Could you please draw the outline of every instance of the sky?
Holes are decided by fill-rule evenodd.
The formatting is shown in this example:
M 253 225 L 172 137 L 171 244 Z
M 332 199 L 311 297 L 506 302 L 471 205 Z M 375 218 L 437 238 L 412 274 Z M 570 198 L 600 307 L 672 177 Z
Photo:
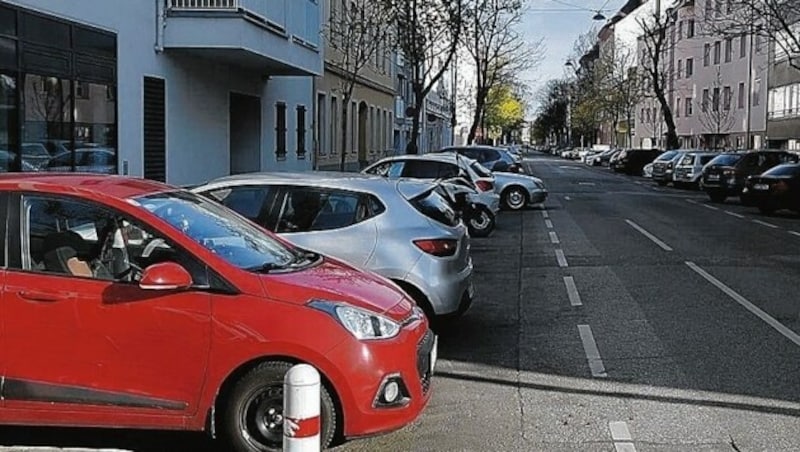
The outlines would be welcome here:
M 572 52 L 574 42 L 580 35 L 593 27 L 600 28 L 606 22 L 593 20 L 593 16 L 602 8 L 602 14 L 611 18 L 627 0 L 527 0 L 528 8 L 521 29 L 528 41 L 532 42 L 543 38 L 546 51 L 544 58 L 538 67 L 523 75 L 523 79 L 529 84 L 530 92 L 534 94 L 528 116 L 533 117 L 535 110 L 535 94 L 547 80 L 564 77 L 567 73 L 564 64 Z

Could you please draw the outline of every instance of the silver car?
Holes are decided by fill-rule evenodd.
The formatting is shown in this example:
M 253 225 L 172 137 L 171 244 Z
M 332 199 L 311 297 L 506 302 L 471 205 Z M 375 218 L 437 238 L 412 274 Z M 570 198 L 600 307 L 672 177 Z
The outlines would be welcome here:
M 711 152 L 689 152 L 679 161 L 675 169 L 674 176 L 674 184 L 678 187 L 689 187 L 698 188 L 701 180 L 703 167 L 720 154 Z
M 472 302 L 474 292 L 472 278 L 473 268 L 467 229 L 436 190 L 437 185 L 426 182 L 406 179 L 397 180 L 351 173 L 319 172 L 297 173 L 256 173 L 225 177 L 192 190 L 218 201 L 271 231 L 302 247 L 346 261 L 355 266 L 372 271 L 393 281 L 413 297 L 429 316 L 460 315 L 467 311 Z
M 507 209 L 512 210 L 519 210 L 529 205 L 543 203 L 548 196 L 548 192 L 542 180 L 533 176 L 522 174 L 503 172 L 495 172 L 493 173 L 477 162 L 472 162 L 470 165 L 473 171 L 482 177 L 487 177 L 487 175 L 494 175 L 495 190 L 500 196 L 502 206 Z
M 401 177 L 440 181 L 461 177 L 468 179 L 475 187 L 477 192 L 475 196 L 470 197 L 470 201 L 485 205 L 495 214 L 500 210 L 500 195 L 496 188 L 495 181 L 496 176 L 484 168 L 484 174 L 480 175 L 474 171 L 475 166 L 481 166 L 474 160 L 460 155 L 454 152 L 441 152 L 437 153 L 418 155 L 404 155 L 384 158 L 362 170 L 363 174 L 372 174 L 392 178 L 397 178 Z

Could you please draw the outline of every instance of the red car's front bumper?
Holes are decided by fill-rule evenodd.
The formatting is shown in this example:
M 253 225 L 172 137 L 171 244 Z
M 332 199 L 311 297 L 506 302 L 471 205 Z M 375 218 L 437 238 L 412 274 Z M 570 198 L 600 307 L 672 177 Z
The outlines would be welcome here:
M 338 346 L 327 355 L 328 359 L 336 364 L 345 381 L 333 383 L 342 404 L 344 421 L 344 436 L 349 438 L 374 435 L 399 429 L 416 420 L 429 401 L 431 394 L 431 360 L 435 358 L 435 337 L 429 329 L 426 320 L 421 320 L 405 326 L 397 337 L 386 341 L 358 341 L 356 346 L 348 341 Z M 377 406 L 378 395 L 387 379 L 400 379 L 408 399 L 401 404 L 390 406 Z

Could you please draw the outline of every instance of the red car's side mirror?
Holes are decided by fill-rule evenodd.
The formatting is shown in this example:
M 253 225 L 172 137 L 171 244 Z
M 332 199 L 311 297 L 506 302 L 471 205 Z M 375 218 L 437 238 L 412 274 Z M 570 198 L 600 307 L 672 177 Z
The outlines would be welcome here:
M 192 278 L 188 271 L 178 264 L 173 262 L 164 262 L 149 266 L 145 269 L 139 282 L 139 287 L 144 290 L 172 290 L 187 289 L 191 287 L 193 283 Z

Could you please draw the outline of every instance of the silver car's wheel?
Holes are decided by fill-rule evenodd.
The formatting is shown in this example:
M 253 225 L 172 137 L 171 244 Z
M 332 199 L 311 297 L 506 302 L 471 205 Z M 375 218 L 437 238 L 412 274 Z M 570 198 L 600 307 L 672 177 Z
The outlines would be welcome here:
M 523 208 L 527 205 L 528 201 L 528 196 L 526 192 L 520 187 L 511 187 L 504 192 L 503 198 L 503 202 L 504 206 L 510 210 L 519 210 Z

